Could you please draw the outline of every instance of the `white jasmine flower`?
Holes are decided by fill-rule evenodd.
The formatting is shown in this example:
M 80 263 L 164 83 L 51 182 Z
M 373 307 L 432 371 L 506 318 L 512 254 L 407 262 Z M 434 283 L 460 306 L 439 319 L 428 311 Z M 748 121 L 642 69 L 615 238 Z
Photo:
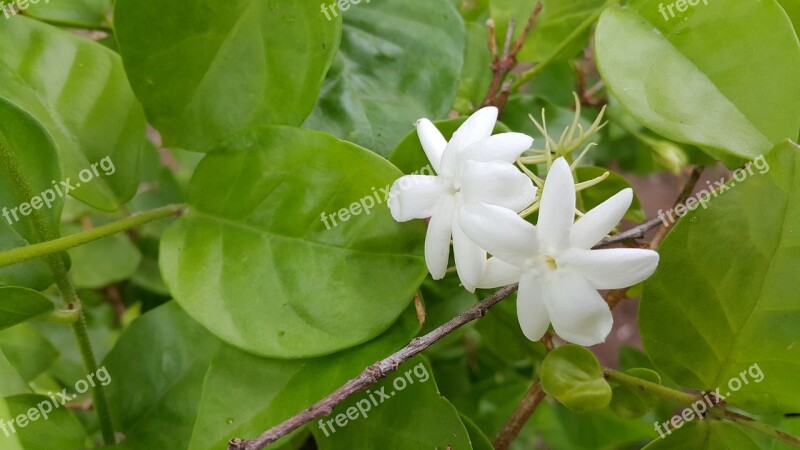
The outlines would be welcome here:
M 466 120 L 454 134 L 449 143 L 428 119 L 422 119 L 417 124 L 417 131 L 424 150 L 437 176 L 407 175 L 400 178 L 392 186 L 388 203 L 393 217 L 400 222 L 416 219 L 430 218 L 425 244 L 425 255 L 428 268 L 434 279 L 443 279 L 447 268 L 452 237 L 457 272 L 464 287 L 472 292 L 482 276 L 486 263 L 486 253 L 463 232 L 459 222 L 459 210 L 466 205 L 490 205 L 513 213 L 521 211 L 533 202 L 536 190 L 531 180 L 513 165 L 517 158 L 532 145 L 533 138 L 519 133 L 505 133 L 492 136 L 498 112 L 493 106 L 478 111 Z
M 610 310 L 597 290 L 627 287 L 643 281 L 653 273 L 659 261 L 658 252 L 641 249 L 612 249 L 590 250 L 620 221 L 632 202 L 631 188 L 621 191 L 573 223 L 576 200 L 576 192 L 570 168 L 562 157 L 554 162 L 544 184 L 537 227 L 532 225 L 509 210 L 490 205 L 470 205 L 461 209 L 461 223 L 468 236 L 494 256 L 488 262 L 484 277 L 477 286 L 489 288 L 519 282 L 517 306 L 519 320 L 523 333 L 531 340 L 536 341 L 542 338 L 551 322 L 557 334 L 567 341 L 586 346 L 604 342 L 611 329 L 613 320 Z

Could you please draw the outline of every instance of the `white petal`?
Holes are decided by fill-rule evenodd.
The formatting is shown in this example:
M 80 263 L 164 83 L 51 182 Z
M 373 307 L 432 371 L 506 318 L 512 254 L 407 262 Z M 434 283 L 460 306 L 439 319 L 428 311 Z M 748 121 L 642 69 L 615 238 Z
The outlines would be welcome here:
M 522 273 L 518 267 L 507 263 L 495 257 L 493 257 L 487 260 L 483 277 L 477 287 L 486 289 L 499 287 L 509 285 L 520 281 Z
M 502 133 L 481 140 L 471 145 L 465 149 L 463 158 L 480 162 L 495 161 L 504 161 L 510 163 L 514 163 L 524 151 L 528 150 L 533 145 L 533 138 L 527 135 L 520 133 Z
M 393 217 L 396 221 L 402 222 L 410 220 L 432 217 L 442 199 L 448 195 L 449 191 L 446 183 L 442 178 L 434 176 L 412 175 L 405 175 L 394 182 L 391 188 L 388 204 Z
M 453 221 L 453 247 L 456 267 L 459 278 L 467 291 L 473 292 L 481 280 L 483 276 L 486 264 L 486 253 L 464 233 L 459 223 L 458 214 Z
M 540 275 L 536 275 L 529 272 L 522 275 L 517 296 L 517 310 L 519 323 L 524 335 L 532 341 L 537 341 L 541 339 L 548 329 L 550 322 L 550 318 L 544 302 L 544 293 L 543 279 Z
M 611 311 L 599 293 L 582 276 L 567 270 L 558 270 L 547 274 L 545 294 L 545 304 L 555 331 L 562 339 L 579 345 L 590 346 L 604 342 L 611 330 L 613 323 Z
M 641 249 L 604 249 L 596 250 L 570 249 L 558 258 L 557 263 L 559 268 L 563 267 L 579 273 L 584 277 L 597 289 L 613 289 L 631 286 L 648 278 L 655 270 L 659 261 L 659 255 L 656 251 Z
M 536 255 L 538 250 L 537 231 L 534 226 L 527 222 L 512 211 L 498 206 L 484 204 L 465 205 L 459 210 L 461 226 L 469 237 L 482 248 L 496 257 L 514 265 L 522 266 L 526 260 Z
M 441 133 L 430 120 L 423 118 L 417 122 L 417 130 L 420 142 L 434 170 L 439 174 L 441 158 L 448 143 Z
M 441 204 L 436 213 L 432 216 L 428 226 L 425 243 L 425 253 L 426 263 L 433 278 L 436 280 L 444 278 L 447 268 L 450 250 L 450 242 L 452 229 L 454 210 L 454 200 L 451 198 L 446 198 Z
M 580 248 L 589 249 L 600 241 L 620 222 L 630 206 L 633 198 L 633 190 L 627 187 L 588 212 L 574 223 L 571 234 L 571 240 L 572 246 Z
M 463 174 L 460 178 L 460 187 L 465 203 L 469 204 L 476 203 L 485 203 L 505 207 L 517 212 L 522 211 L 533 203 L 536 193 L 536 189 L 531 179 L 511 164 L 497 161 L 487 162 L 466 161 Z
M 495 126 L 498 114 L 498 109 L 494 107 L 485 107 L 472 114 L 459 128 L 453 135 L 448 145 L 448 150 L 455 150 L 457 153 L 471 145 L 490 136 Z
M 543 242 L 543 246 L 548 253 L 556 253 L 568 247 L 570 232 L 574 220 L 576 196 L 573 177 L 568 164 L 563 157 L 557 159 L 553 164 L 550 171 L 547 175 L 543 190 L 537 226 L 539 234 Z

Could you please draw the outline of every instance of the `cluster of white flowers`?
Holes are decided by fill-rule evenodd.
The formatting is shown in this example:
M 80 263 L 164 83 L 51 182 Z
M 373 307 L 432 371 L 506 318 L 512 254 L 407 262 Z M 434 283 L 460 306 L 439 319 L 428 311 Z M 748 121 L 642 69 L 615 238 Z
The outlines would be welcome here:
M 390 191 L 389 206 L 396 221 L 430 218 L 425 244 L 426 263 L 434 280 L 445 276 L 449 259 L 451 237 L 458 276 L 466 289 L 498 287 L 519 282 L 517 308 L 520 325 L 526 337 L 535 341 L 542 338 L 551 323 L 561 339 L 587 346 L 604 342 L 612 327 L 611 312 L 597 290 L 627 287 L 642 281 L 653 273 L 658 263 L 658 253 L 642 249 L 616 249 L 590 250 L 618 224 L 630 206 L 633 196 L 631 189 L 621 191 L 575 221 L 576 191 L 571 168 L 564 158 L 556 159 L 549 170 L 539 200 L 532 179 L 513 165 L 533 143 L 532 137 L 518 133 L 491 134 L 495 126 L 498 110 L 490 106 L 480 110 L 467 119 L 448 142 L 428 119 L 419 120 L 417 127 L 420 141 L 437 176 L 407 175 L 396 181 Z M 517 214 L 539 201 L 539 222 L 535 227 Z

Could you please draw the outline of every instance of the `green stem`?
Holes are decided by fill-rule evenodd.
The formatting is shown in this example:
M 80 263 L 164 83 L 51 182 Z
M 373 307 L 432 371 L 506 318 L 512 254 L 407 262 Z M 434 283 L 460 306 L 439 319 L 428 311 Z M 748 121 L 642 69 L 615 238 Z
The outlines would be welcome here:
M 524 72 L 520 76 L 511 86 L 511 91 L 516 90 L 526 83 L 530 81 L 535 77 L 546 67 L 556 59 L 567 46 L 594 24 L 606 7 L 619 2 L 619 0 L 608 0 L 605 4 L 586 19 L 567 36 L 564 40 L 559 43 L 547 57 L 537 63 L 535 67 Z
M 181 204 L 164 207 L 133 215 L 121 220 L 72 235 L 27 246 L 14 249 L 0 253 L 0 267 L 16 264 L 32 259 L 58 253 L 74 247 L 122 232 L 152 221 L 179 214 L 185 210 L 186 206 Z
M 715 418 L 728 420 L 745 427 L 749 428 L 783 442 L 793 447 L 800 448 L 800 439 L 794 436 L 772 427 L 747 416 L 725 409 L 716 408 L 709 411 L 708 415 Z
M 605 378 L 612 381 L 636 390 L 663 398 L 670 399 L 683 404 L 690 404 L 696 401 L 698 397 L 691 394 L 679 391 L 633 376 L 611 369 L 606 368 L 604 371 Z

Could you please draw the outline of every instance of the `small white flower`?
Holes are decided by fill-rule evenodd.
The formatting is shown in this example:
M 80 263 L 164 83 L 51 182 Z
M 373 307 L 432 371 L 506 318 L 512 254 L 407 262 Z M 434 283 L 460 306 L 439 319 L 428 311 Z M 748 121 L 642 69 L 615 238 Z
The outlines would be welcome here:
M 542 194 L 538 223 L 535 227 L 509 210 L 489 205 L 469 205 L 461 210 L 461 223 L 469 237 L 494 256 L 488 262 L 484 277 L 477 286 L 488 288 L 519 282 L 517 306 L 519 320 L 523 333 L 532 341 L 541 339 L 551 322 L 557 334 L 567 341 L 586 346 L 604 342 L 611 329 L 613 321 L 610 310 L 597 290 L 627 287 L 642 281 L 653 273 L 660 259 L 657 252 L 641 249 L 613 249 L 591 250 L 620 221 L 632 202 L 631 188 L 621 191 L 573 223 L 576 200 L 575 188 L 569 165 L 560 157 L 554 163 L 546 179 Z
M 476 112 L 463 123 L 448 142 L 429 120 L 423 119 L 417 123 L 417 131 L 424 150 L 437 176 L 407 175 L 397 180 L 391 188 L 389 206 L 394 219 L 401 222 L 416 219 L 430 218 L 425 244 L 425 255 L 428 268 L 434 279 L 442 279 L 446 273 L 452 238 L 457 271 L 461 281 L 466 289 L 473 291 L 483 274 L 486 263 L 486 252 L 465 235 L 460 225 L 458 211 L 466 205 L 492 205 L 510 213 L 522 211 L 534 201 L 536 189 L 531 180 L 513 165 L 519 156 L 532 145 L 533 138 L 519 133 L 505 133 L 491 136 L 499 112 L 493 107 L 487 107 Z

